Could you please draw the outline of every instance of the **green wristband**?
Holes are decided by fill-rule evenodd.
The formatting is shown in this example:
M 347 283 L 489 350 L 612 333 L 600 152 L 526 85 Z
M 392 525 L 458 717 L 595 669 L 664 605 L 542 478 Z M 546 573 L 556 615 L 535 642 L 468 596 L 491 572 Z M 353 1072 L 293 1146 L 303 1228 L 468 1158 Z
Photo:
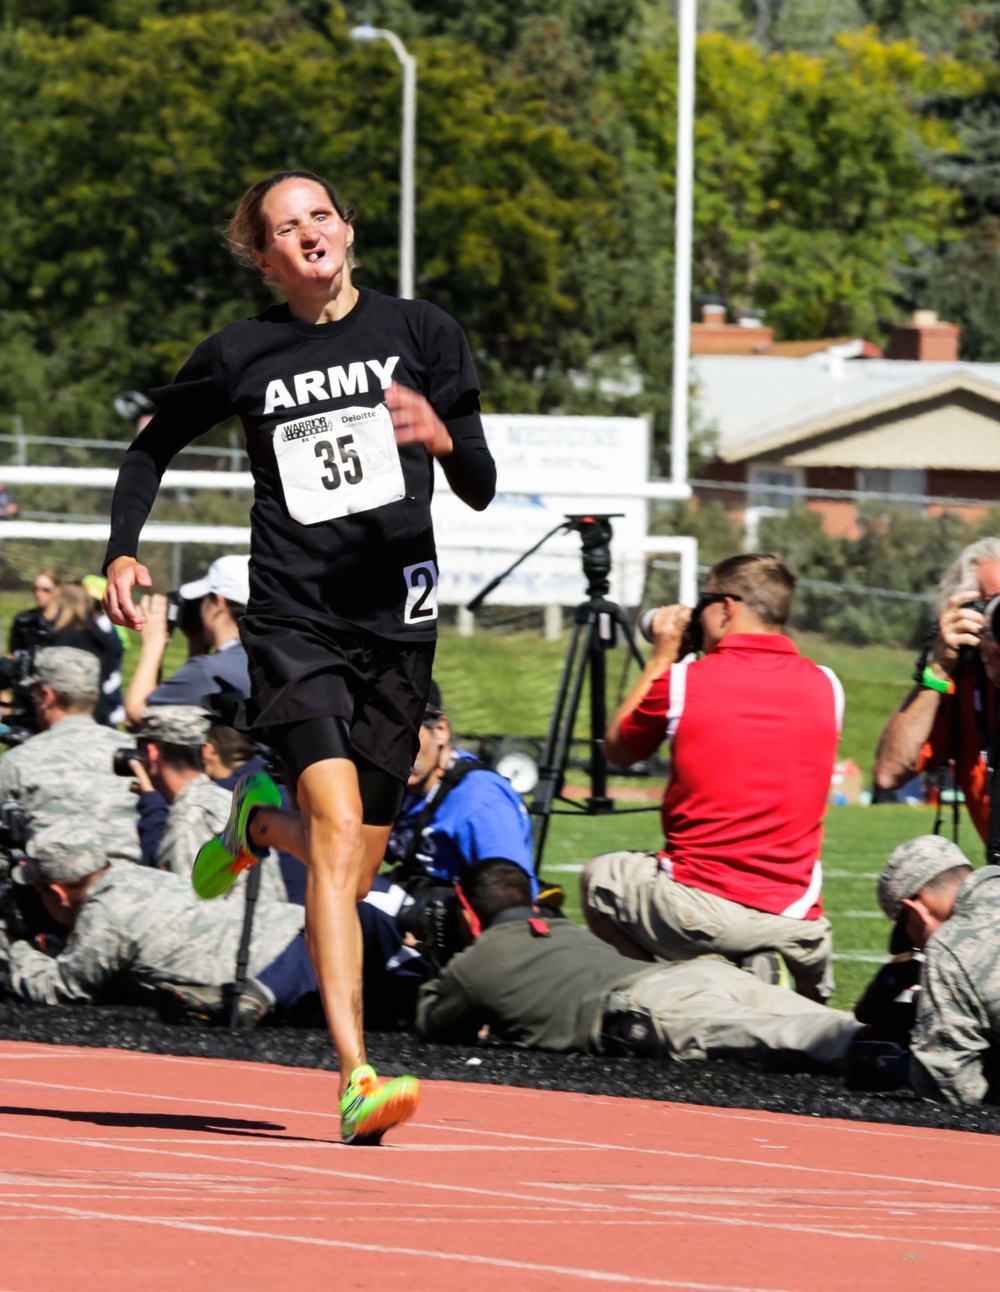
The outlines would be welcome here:
M 922 673 L 921 682 L 923 686 L 943 694 L 952 694 L 955 688 L 953 680 L 949 679 L 942 679 L 935 675 L 930 665 L 926 665 Z

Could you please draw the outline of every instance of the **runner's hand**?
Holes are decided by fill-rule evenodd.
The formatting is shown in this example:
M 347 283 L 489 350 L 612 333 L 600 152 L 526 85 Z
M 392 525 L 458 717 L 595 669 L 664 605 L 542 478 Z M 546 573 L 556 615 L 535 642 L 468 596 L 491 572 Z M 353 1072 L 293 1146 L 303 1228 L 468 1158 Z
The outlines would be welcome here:
M 385 401 L 390 413 L 398 444 L 423 443 L 432 457 L 442 457 L 452 452 L 453 446 L 452 438 L 446 427 L 429 403 L 422 395 L 393 381 L 386 392 Z
M 112 623 L 141 631 L 146 618 L 133 603 L 132 590 L 137 586 L 151 589 L 153 581 L 148 569 L 134 558 L 123 556 L 115 559 L 107 568 L 108 585 L 102 603 Z

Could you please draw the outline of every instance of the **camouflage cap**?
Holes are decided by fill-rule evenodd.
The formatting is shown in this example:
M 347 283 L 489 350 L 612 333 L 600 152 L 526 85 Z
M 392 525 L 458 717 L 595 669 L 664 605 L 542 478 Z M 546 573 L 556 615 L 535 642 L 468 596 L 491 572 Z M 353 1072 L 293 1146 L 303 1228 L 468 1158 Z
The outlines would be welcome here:
M 909 948 L 909 940 L 900 922 L 904 912 L 903 901 L 916 896 L 927 884 L 944 872 L 958 866 L 972 866 L 956 844 L 939 835 L 924 835 L 901 844 L 892 852 L 878 880 L 877 893 L 879 904 L 894 926 L 889 945 L 891 954 L 899 954 Z
M 73 694 L 98 694 L 100 689 L 100 663 L 96 655 L 76 648 L 56 646 L 39 649 L 35 654 L 32 664 L 32 674 L 30 682 L 49 686 L 59 692 Z
M 135 734 L 139 737 L 162 743 L 186 747 L 200 747 L 207 738 L 212 717 L 204 708 L 188 705 L 161 705 L 145 709 Z
M 29 885 L 39 881 L 53 883 L 78 881 L 105 868 L 109 864 L 108 849 L 111 842 L 106 826 L 75 816 L 59 820 L 35 831 L 27 842 L 25 850 L 28 858 L 12 870 L 11 878 L 17 883 Z

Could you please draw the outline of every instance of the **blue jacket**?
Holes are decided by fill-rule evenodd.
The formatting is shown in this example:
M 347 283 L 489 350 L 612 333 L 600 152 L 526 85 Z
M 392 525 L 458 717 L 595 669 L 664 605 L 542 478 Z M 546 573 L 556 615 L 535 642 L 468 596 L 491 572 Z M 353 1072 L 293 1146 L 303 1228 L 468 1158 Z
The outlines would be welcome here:
M 530 817 L 521 797 L 504 777 L 490 770 L 482 769 L 471 772 L 447 793 L 440 807 L 426 827 L 417 855 L 429 875 L 445 881 L 453 881 L 465 866 L 488 858 L 509 860 L 521 866 L 532 878 L 533 894 L 537 896 L 538 888 L 532 856 L 533 840 Z M 428 796 L 407 792 L 388 844 L 387 859 L 393 862 L 402 861 L 407 855 L 417 822 L 424 807 L 435 796 L 437 786 Z M 466 751 L 457 750 L 454 758 L 472 758 Z

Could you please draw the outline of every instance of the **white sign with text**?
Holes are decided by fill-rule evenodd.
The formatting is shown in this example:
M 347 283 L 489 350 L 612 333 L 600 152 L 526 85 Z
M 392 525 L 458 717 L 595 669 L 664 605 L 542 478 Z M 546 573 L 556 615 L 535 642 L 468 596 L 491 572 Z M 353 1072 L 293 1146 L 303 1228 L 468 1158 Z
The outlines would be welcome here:
M 640 552 L 647 533 L 647 501 L 640 498 L 608 499 L 608 489 L 642 487 L 649 478 L 649 424 L 645 418 L 485 415 L 483 419 L 487 440 L 498 467 L 497 496 L 484 513 L 473 512 L 450 493 L 442 472 L 437 473 L 433 511 L 440 570 L 439 600 L 446 604 L 466 604 L 476 592 L 570 514 L 625 513 L 613 520 L 611 598 L 625 605 L 636 605 L 642 596 L 644 562 Z M 587 598 L 579 533 L 554 536 L 511 575 L 489 596 L 488 605 L 575 605 Z

